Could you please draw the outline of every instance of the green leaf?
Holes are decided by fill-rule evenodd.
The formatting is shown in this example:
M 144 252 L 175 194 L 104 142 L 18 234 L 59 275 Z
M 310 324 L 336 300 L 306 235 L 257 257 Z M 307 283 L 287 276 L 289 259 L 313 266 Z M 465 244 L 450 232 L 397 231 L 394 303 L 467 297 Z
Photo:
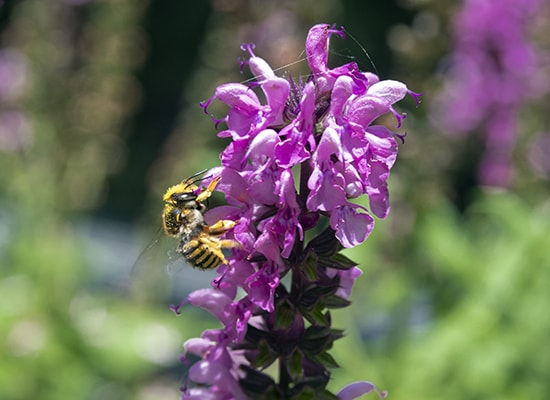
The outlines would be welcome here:
M 326 308 L 333 309 L 344 308 L 350 305 L 351 303 L 350 301 L 339 296 L 333 295 L 324 299 L 324 303 Z
M 320 301 L 324 300 L 328 296 L 332 295 L 338 290 L 339 286 L 335 284 L 330 286 L 324 286 L 312 285 L 308 288 L 304 289 L 301 298 L 300 305 L 309 309 Z
M 273 351 L 265 340 L 261 340 L 258 346 L 258 354 L 251 363 L 252 368 L 257 368 L 264 369 L 271 365 L 277 358 L 277 354 Z
M 245 377 L 239 380 L 240 385 L 250 398 L 259 399 L 276 399 L 277 397 L 272 395 L 276 385 L 274 380 L 268 375 L 245 365 L 241 365 L 241 369 L 245 372 Z
M 318 264 L 317 263 L 318 259 L 314 252 L 310 251 L 305 261 L 303 270 L 310 281 L 315 281 L 318 279 L 317 268 Z
M 261 342 L 260 341 L 264 340 L 264 341 L 269 339 L 269 335 L 268 333 L 253 326 L 249 324 L 247 326 L 246 338 L 246 342 L 249 343 L 254 346 Z
M 316 339 L 321 337 L 325 337 L 331 333 L 331 328 L 323 326 L 311 326 L 306 329 L 304 336 L 304 338 L 309 339 Z
M 315 356 L 315 361 L 327 368 L 338 368 L 340 367 L 338 363 L 336 361 L 327 351 Z
M 330 320 L 324 313 L 324 308 L 323 306 L 318 304 L 313 310 L 304 313 L 304 317 L 311 323 L 314 325 L 322 326 L 326 326 L 330 324 Z
M 276 311 L 276 328 L 285 330 L 290 328 L 294 317 L 295 311 L 288 302 L 285 300 L 280 302 L 277 306 Z
M 331 329 L 331 333 L 332 337 L 333 340 L 337 340 L 345 336 L 344 331 L 345 330 L 339 329 L 333 329 L 335 328 Z
M 299 343 L 299 347 L 309 356 L 317 355 L 326 350 L 332 345 L 333 340 L 330 328 L 320 327 L 311 327 L 307 329 L 305 334 L 303 338 Z
M 294 380 L 299 380 L 303 375 L 303 369 L 302 365 L 303 355 L 298 349 L 295 349 L 292 354 L 289 361 L 289 372 L 291 376 L 292 376 Z
M 357 263 L 350 259 L 346 256 L 342 254 L 338 253 L 330 257 L 323 257 L 319 259 L 319 263 L 326 267 L 342 270 L 347 270 L 352 268 L 358 265 Z
M 341 246 L 335 236 L 335 231 L 329 226 L 323 231 L 315 237 L 310 241 L 307 247 L 314 250 L 316 254 L 320 256 L 329 257 L 337 253 L 341 248 Z

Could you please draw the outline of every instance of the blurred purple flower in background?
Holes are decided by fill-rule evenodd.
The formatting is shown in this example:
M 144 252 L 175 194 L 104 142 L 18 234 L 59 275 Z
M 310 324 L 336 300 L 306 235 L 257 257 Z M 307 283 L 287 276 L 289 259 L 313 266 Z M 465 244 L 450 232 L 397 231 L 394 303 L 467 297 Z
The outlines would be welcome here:
M 328 352 L 334 341 L 342 336 L 342 331 L 331 327 L 330 309 L 348 306 L 352 285 L 362 272 L 354 262 L 339 253 L 342 247 L 352 247 L 364 242 L 374 227 L 373 215 L 383 219 L 389 212 L 387 180 L 397 154 L 397 134 L 380 125 L 372 125 L 377 118 L 389 112 L 394 113 L 399 127 L 405 117 L 392 107 L 409 93 L 418 102 L 420 95 L 412 92 L 401 82 L 379 79 L 375 74 L 360 72 L 355 62 L 332 68 L 328 66 L 329 39 L 333 34 L 344 38 L 344 31 L 317 24 L 309 32 L 306 42 L 306 56 L 312 75 L 304 80 L 278 77 L 266 62 L 255 55 L 251 43 L 242 46 L 251 56 L 243 65 L 247 65 L 257 80 L 250 86 L 234 82 L 219 86 L 211 99 L 203 104 L 205 111 L 216 99 L 229 107 L 227 115 L 216 123 L 225 123 L 226 127 L 218 136 L 233 139 L 220 156 L 222 165 L 208 174 L 222 177 L 217 189 L 225 194 L 228 205 L 210 210 L 206 215 L 207 223 L 229 218 L 238 222 L 231 234 L 241 245 L 229 259 L 229 266 L 221 266 L 211 288 L 193 292 L 185 301 L 207 310 L 222 323 L 223 328 L 204 332 L 200 339 L 187 340 L 185 358 L 194 354 L 202 359 L 191 366 L 188 383 L 198 383 L 184 387 L 183 399 L 206 398 L 297 398 L 304 395 L 320 396 L 331 394 L 325 389 L 331 375 L 327 369 L 338 365 Z M 350 399 L 377 389 L 371 383 L 355 383 L 343 391 L 341 398 Z M 279 371 L 279 383 L 263 371 L 277 360 Z M 365 193 L 369 199 L 369 209 L 349 201 Z M 318 235 L 306 244 L 304 233 L 315 228 Z M 283 277 L 291 272 L 290 288 L 280 284 Z M 265 103 L 252 89 L 260 87 Z
M 27 61 L 23 55 L 18 51 L 14 49 L 0 49 L 0 151 L 11 152 L 15 152 L 25 147 L 30 141 L 32 137 L 32 132 L 30 124 L 25 113 L 18 102 L 23 92 L 27 77 Z
M 443 91 L 434 102 L 433 117 L 445 132 L 452 134 L 470 134 L 480 129 L 485 137 L 485 147 L 478 173 L 481 184 L 500 187 L 508 186 L 512 177 L 511 158 L 518 134 L 518 114 L 525 101 L 540 96 L 548 90 L 548 82 L 541 72 L 536 50 L 527 35 L 530 24 L 543 3 L 539 0 L 525 0 L 520 3 L 510 0 L 497 1 L 487 0 L 465 0 L 461 9 L 454 19 L 454 48 L 449 60 L 449 66 Z
M 17 49 L 0 49 L 0 102 L 4 103 L 8 101 L 12 101 L 21 95 L 27 76 L 27 63 L 25 58 Z

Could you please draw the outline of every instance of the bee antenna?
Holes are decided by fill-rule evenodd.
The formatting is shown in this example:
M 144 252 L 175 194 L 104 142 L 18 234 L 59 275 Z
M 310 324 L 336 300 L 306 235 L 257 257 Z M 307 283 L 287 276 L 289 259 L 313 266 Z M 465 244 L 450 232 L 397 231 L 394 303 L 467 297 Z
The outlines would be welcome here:
M 212 175 L 207 175 L 209 176 L 205 176 L 200 178 L 195 179 L 190 183 L 194 184 L 201 181 L 208 179 L 212 177 Z
M 192 175 L 187 179 L 190 180 L 194 178 L 196 178 L 201 175 L 205 173 L 207 170 L 208 169 L 204 169 Z M 203 178 L 202 178 L 200 179 L 205 179 Z
M 212 177 L 214 175 L 202 176 L 203 177 L 199 176 L 203 174 L 209 169 L 205 169 L 201 171 L 192 175 L 186 179 L 186 183 L 187 182 L 191 184 L 195 184 L 196 183 Z

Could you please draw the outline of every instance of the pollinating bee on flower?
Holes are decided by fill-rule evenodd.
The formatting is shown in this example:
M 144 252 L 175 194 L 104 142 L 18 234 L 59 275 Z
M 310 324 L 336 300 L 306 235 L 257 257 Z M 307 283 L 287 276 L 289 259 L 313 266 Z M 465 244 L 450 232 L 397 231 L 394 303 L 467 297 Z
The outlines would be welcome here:
M 222 250 L 237 247 L 239 242 L 229 239 L 223 239 L 219 237 L 235 226 L 235 222 L 230 220 L 221 220 L 211 225 L 206 224 L 204 217 L 207 207 L 205 203 L 213 193 L 221 178 L 216 176 L 204 190 L 195 184 L 202 179 L 196 179 L 202 172 L 192 176 L 181 182 L 168 188 L 163 197 L 165 204 L 162 216 L 163 229 L 168 236 L 175 237 L 180 240 L 176 251 L 181 254 L 186 261 L 194 267 L 205 270 L 215 268 L 222 264 L 228 264 Z

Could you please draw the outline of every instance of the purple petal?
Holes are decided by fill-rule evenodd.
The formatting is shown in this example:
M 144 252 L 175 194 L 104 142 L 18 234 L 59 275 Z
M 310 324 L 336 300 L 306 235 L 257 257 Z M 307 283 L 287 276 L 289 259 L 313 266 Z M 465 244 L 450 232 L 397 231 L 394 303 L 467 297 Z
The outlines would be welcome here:
M 261 82 L 277 78 L 273 71 L 273 70 L 265 60 L 259 57 L 254 56 L 249 59 L 248 64 L 251 71 L 259 82 Z
M 343 151 L 342 149 L 342 145 L 340 140 L 341 136 L 334 128 L 329 126 L 325 129 L 323 133 L 317 149 L 313 156 L 315 163 L 322 163 L 327 160 L 330 160 L 332 155 L 335 155 L 338 160 L 342 161 L 341 155 Z
M 384 80 L 373 84 L 370 86 L 367 92 L 369 94 L 383 99 L 389 103 L 393 104 L 399 101 L 405 97 L 408 92 L 407 86 L 403 83 L 398 81 L 392 80 Z
M 278 124 L 282 122 L 282 115 L 290 90 L 290 85 L 287 79 L 277 77 L 267 62 L 259 57 L 251 57 L 248 63 L 251 71 L 255 76 L 259 82 L 266 97 L 267 103 L 271 109 L 270 115 L 268 117 L 272 124 Z
M 316 211 L 316 210 L 329 211 L 348 203 L 346 197 L 343 187 L 344 181 L 341 175 L 337 174 L 330 170 L 324 172 L 318 169 L 314 169 L 308 181 L 308 186 L 311 190 L 306 203 L 309 210 Z
M 305 46 L 308 63 L 313 74 L 325 72 L 328 70 L 328 66 L 329 32 L 330 25 L 326 24 L 318 24 L 311 28 L 308 33 Z
M 226 322 L 226 326 L 224 330 L 227 339 L 233 342 L 242 342 L 247 332 L 248 322 L 252 316 L 252 312 L 256 306 L 249 297 L 245 297 L 240 300 L 232 303 L 226 310 L 226 312 L 231 318 Z M 246 287 L 246 282 L 245 280 L 241 286 Z
M 346 386 L 337 393 L 338 400 L 352 400 L 360 397 L 368 393 L 372 392 L 376 389 L 375 385 L 369 382 L 365 381 L 357 381 L 359 382 L 354 382 Z
M 341 116 L 344 106 L 349 99 L 353 92 L 354 82 L 352 78 L 348 76 L 339 76 L 335 82 L 331 96 L 331 105 L 330 103 L 331 114 L 335 116 Z
M 224 293 L 218 290 L 210 288 L 195 290 L 188 297 L 189 302 L 195 306 L 207 310 L 219 320 L 223 322 L 227 319 L 227 317 L 224 312 L 225 306 L 231 303 L 232 299 L 230 298 Z
M 276 144 L 278 144 L 280 141 L 279 135 L 272 129 L 266 129 L 258 133 L 250 143 L 248 149 L 246 153 L 246 157 L 253 161 L 255 160 L 268 158 L 273 157 Z M 261 162 L 265 164 L 265 161 Z
M 277 263 L 281 263 L 281 256 L 279 247 L 273 244 L 277 244 L 277 239 L 273 232 L 265 229 L 260 235 L 256 241 L 254 247 L 257 251 L 261 253 L 267 258 Z
M 217 87 L 215 93 L 215 98 L 232 108 L 237 107 L 251 111 L 256 111 L 260 106 L 261 108 L 260 102 L 253 90 L 243 84 L 237 83 L 230 83 L 228 84 L 224 84 Z
M 344 247 L 351 248 L 364 242 L 371 232 L 374 226 L 374 219 L 367 213 L 361 213 L 357 210 L 365 208 L 349 203 L 348 204 L 333 211 L 330 218 L 330 225 L 336 232 L 336 237 Z
M 309 144 L 310 151 L 315 149 L 315 142 L 313 139 L 313 132 L 314 128 L 313 117 L 315 106 L 315 85 L 310 81 L 304 88 L 302 97 L 300 103 L 300 111 L 293 123 L 289 125 L 279 133 L 287 136 L 276 148 L 276 160 L 278 165 L 283 168 L 290 168 L 295 165 L 304 161 L 310 157 L 306 144 Z
M 225 393 L 215 392 L 211 390 L 213 389 L 207 388 L 191 388 L 187 390 L 183 394 L 181 398 L 183 400 L 223 400 L 226 395 Z
M 237 140 L 241 138 L 249 138 L 253 132 L 252 127 L 255 125 L 260 125 L 260 121 L 258 121 L 258 110 L 252 110 L 237 108 L 231 108 L 228 112 L 225 122 L 226 122 L 229 129 L 225 132 L 231 136 L 233 140 Z
M 219 388 L 223 388 L 223 391 L 229 394 L 233 394 L 237 398 L 245 398 L 237 380 L 232 375 L 227 366 L 217 362 L 212 362 L 203 360 L 192 365 L 189 371 L 189 378 L 195 382 L 200 383 L 214 385 Z
M 369 197 L 369 204 L 371 212 L 376 216 L 380 218 L 385 218 L 389 212 L 389 194 L 386 182 L 389 174 L 389 168 L 384 164 L 380 162 L 371 162 L 371 170 L 369 176 L 369 184 L 367 187 L 367 193 Z
M 328 71 L 328 61 L 329 39 L 332 34 L 336 34 L 343 37 L 345 33 L 341 30 L 331 29 L 328 24 L 319 24 L 314 26 L 309 30 L 306 42 L 306 53 L 309 65 L 311 70 L 314 74 Z
M 338 274 L 340 278 L 339 287 L 336 293 L 336 295 L 346 299 L 350 299 L 352 289 L 355 281 L 362 274 L 362 270 L 358 267 L 354 267 L 348 270 L 333 270 Z
M 204 217 L 207 224 L 213 224 L 218 221 L 227 219 L 230 220 L 238 220 L 241 213 L 242 213 L 242 209 L 234 206 L 221 206 L 210 209 L 206 212 Z
M 363 72 L 363 74 L 369 85 L 370 86 L 380 81 L 380 79 L 376 74 L 369 72 Z
M 311 131 L 307 132 L 301 131 L 294 126 L 289 132 L 288 138 L 284 140 L 276 146 L 276 157 L 277 165 L 283 168 L 290 168 L 306 160 L 310 157 L 310 153 L 306 149 L 305 145 L 308 140 L 308 136 L 311 136 Z
M 186 353 L 190 353 L 202 357 L 215 345 L 215 342 L 201 338 L 193 338 L 188 340 L 184 344 L 184 348 Z
M 226 194 L 227 200 L 233 205 L 251 204 L 251 200 L 248 191 L 248 184 L 236 170 L 232 168 L 223 168 L 221 174 L 222 178 L 217 187 L 218 190 Z
M 273 190 L 278 179 L 278 172 L 276 169 L 265 166 L 257 170 L 258 174 L 251 179 L 251 183 L 249 189 L 249 194 L 256 201 L 266 205 L 272 205 L 277 204 L 278 198 L 277 194 Z
M 392 166 L 396 156 L 397 152 L 397 143 L 394 138 L 392 133 L 385 126 L 369 126 L 366 130 L 365 137 L 372 146 L 371 147 L 376 154 L 382 157 L 387 158 L 390 163 L 388 167 Z
M 233 138 L 233 140 L 220 155 L 220 158 L 223 166 L 230 168 L 234 170 L 241 170 L 245 161 L 245 152 L 247 148 L 249 143 L 248 139 Z M 218 191 L 220 188 L 218 185 Z
M 223 279 L 216 284 L 219 290 L 224 292 L 227 296 L 231 298 L 235 298 L 238 288 L 243 286 L 246 279 L 252 274 L 256 271 L 250 262 L 243 260 L 238 260 L 233 263 L 231 268 L 224 272 Z
M 274 309 L 274 295 L 276 287 L 279 285 L 278 269 L 272 263 L 266 263 L 260 270 L 249 277 L 246 281 L 246 290 L 250 298 L 250 301 L 262 309 L 272 313 Z
M 346 115 L 350 123 L 356 123 L 364 129 L 369 125 L 377 118 L 388 112 L 390 109 L 391 104 L 387 101 L 379 97 L 368 94 L 366 94 L 355 99 L 351 102 L 347 110 Z
M 277 125 L 283 122 L 282 114 L 286 105 L 290 90 L 290 85 L 287 79 L 281 78 L 273 78 L 262 84 L 262 89 L 266 97 L 267 103 L 271 108 L 269 118 L 271 125 Z

